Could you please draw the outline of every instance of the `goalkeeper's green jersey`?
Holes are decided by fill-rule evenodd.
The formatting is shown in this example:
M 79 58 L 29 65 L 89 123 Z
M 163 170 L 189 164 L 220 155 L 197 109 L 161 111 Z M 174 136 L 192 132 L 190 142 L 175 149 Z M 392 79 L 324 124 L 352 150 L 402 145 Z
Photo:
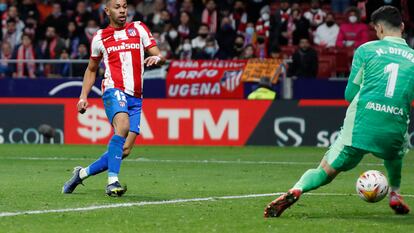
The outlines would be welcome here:
M 414 97 L 414 51 L 406 43 L 404 39 L 396 37 L 386 37 L 382 40 L 372 41 L 360 46 L 355 52 L 352 64 L 352 68 L 345 94 L 346 99 L 351 102 L 348 108 L 344 122 L 342 133 L 344 144 L 376 153 L 385 153 L 394 154 L 405 149 L 407 141 L 407 133 L 412 102 Z

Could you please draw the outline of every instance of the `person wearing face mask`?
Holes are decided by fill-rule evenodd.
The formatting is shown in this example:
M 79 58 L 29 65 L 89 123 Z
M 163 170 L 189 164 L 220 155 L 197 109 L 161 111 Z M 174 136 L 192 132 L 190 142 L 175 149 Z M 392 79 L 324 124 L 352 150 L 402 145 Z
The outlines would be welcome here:
M 315 30 L 316 30 L 317 27 L 323 23 L 326 16 L 326 13 L 320 8 L 320 4 L 319 0 L 312 0 L 311 3 L 311 8 L 307 11 L 304 13 L 304 17 L 309 21 L 312 29 Z
M 194 59 L 207 60 L 212 60 L 218 58 L 216 57 L 218 49 L 215 40 L 211 38 L 209 38 L 206 42 L 205 47 L 200 51 L 194 55 Z
M 207 24 L 201 24 L 198 31 L 198 36 L 195 38 L 191 40 L 192 47 L 196 52 L 200 52 L 205 46 L 207 40 L 209 36 L 209 28 Z
M 221 23 L 220 29 L 216 36 L 217 41 L 220 48 L 218 52 L 217 57 L 220 59 L 228 59 L 232 57 L 233 53 L 233 47 L 236 36 L 236 32 L 233 28 L 229 17 L 223 17 Z
M 257 34 L 262 36 L 257 38 L 258 45 L 263 44 L 267 46 L 269 40 L 270 30 L 270 9 L 264 8 L 263 9 L 261 12 L 261 15 L 259 19 L 257 21 L 255 27 Z M 264 41 L 262 42 L 258 41 L 260 40 L 262 39 L 262 37 Z
M 87 25 L 84 30 L 84 33 L 89 43 L 91 42 L 94 35 L 99 29 L 98 25 L 97 27 L 97 23 L 94 19 L 90 19 L 87 23 Z
M 175 52 L 177 49 L 180 43 L 179 35 L 177 30 L 173 27 L 171 27 L 168 31 L 163 33 L 163 37 L 164 37 L 166 42 L 168 43 L 171 48 L 171 54 L 172 58 L 176 58 L 177 57 L 177 53 Z
M 234 42 L 232 54 L 232 57 L 235 59 L 239 58 L 243 52 L 244 48 L 244 43 L 245 39 L 242 35 L 238 35 L 235 39 Z
M 348 18 L 348 22 L 340 25 L 339 32 L 336 43 L 336 47 L 349 47 L 356 48 L 364 43 L 369 41 L 369 30 L 368 26 L 364 23 L 359 22 L 359 10 L 354 7 L 350 7 L 347 12 Z
M 178 58 L 181 60 L 188 60 L 192 59 L 193 52 L 190 39 L 186 38 L 186 40 L 185 38 L 177 49 Z
M 321 24 L 316 30 L 314 36 L 314 44 L 324 47 L 335 47 L 337 38 L 339 31 L 339 26 L 335 23 L 335 19 L 333 14 L 332 13 L 328 13 L 326 17 L 325 23 Z

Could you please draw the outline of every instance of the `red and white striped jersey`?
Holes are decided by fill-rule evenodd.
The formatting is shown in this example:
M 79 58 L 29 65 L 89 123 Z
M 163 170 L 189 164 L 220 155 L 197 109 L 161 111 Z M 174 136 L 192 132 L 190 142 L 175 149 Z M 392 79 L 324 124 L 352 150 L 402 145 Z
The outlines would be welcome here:
M 108 26 L 107 28 L 98 30 L 92 40 L 91 47 L 91 59 L 95 59 L 99 60 L 103 58 L 105 66 L 105 71 L 104 78 L 102 82 L 102 92 L 109 88 L 118 88 L 130 95 L 137 97 L 142 97 L 144 64 L 144 51 L 156 45 L 155 40 L 146 25 L 138 21 L 136 22 L 127 23 L 123 28 L 115 28 Z

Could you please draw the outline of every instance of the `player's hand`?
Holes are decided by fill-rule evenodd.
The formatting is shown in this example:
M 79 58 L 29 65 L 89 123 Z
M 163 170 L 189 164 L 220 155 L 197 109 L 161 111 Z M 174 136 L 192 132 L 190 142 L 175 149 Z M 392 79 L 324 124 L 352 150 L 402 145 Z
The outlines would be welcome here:
M 151 56 L 147 57 L 144 61 L 144 65 L 145 63 L 147 67 L 154 66 L 152 65 L 156 65 L 161 61 L 161 57 L 157 56 Z
M 82 114 L 85 113 L 88 106 L 88 102 L 87 99 L 81 99 L 83 98 L 79 99 L 78 103 L 77 104 L 77 108 L 78 112 Z

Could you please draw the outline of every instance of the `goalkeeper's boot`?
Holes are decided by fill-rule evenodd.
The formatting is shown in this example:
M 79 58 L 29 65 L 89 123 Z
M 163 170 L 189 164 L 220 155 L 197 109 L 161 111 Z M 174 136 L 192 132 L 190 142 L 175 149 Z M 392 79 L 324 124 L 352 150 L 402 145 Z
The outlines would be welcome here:
M 392 192 L 390 193 L 389 206 L 394 210 L 395 214 L 401 215 L 408 214 L 410 210 L 409 206 L 404 202 L 402 196 L 399 194 L 395 192 Z
M 75 167 L 73 171 L 73 175 L 71 179 L 66 182 L 62 188 L 62 193 L 68 194 L 72 193 L 79 184 L 82 184 L 83 186 L 82 180 L 79 175 L 79 173 L 82 168 L 83 167 L 77 166 L 79 167 Z
M 107 185 L 106 190 L 106 194 L 109 196 L 116 197 L 116 196 L 120 197 L 127 191 L 127 187 L 125 185 L 124 187 L 117 181 L 111 184 Z
M 286 193 L 282 195 L 270 203 L 268 205 L 265 209 L 264 212 L 264 216 L 265 218 L 272 217 L 279 217 L 284 211 L 285 210 L 292 205 L 298 200 L 301 195 L 301 190 L 297 189 L 291 189 Z

